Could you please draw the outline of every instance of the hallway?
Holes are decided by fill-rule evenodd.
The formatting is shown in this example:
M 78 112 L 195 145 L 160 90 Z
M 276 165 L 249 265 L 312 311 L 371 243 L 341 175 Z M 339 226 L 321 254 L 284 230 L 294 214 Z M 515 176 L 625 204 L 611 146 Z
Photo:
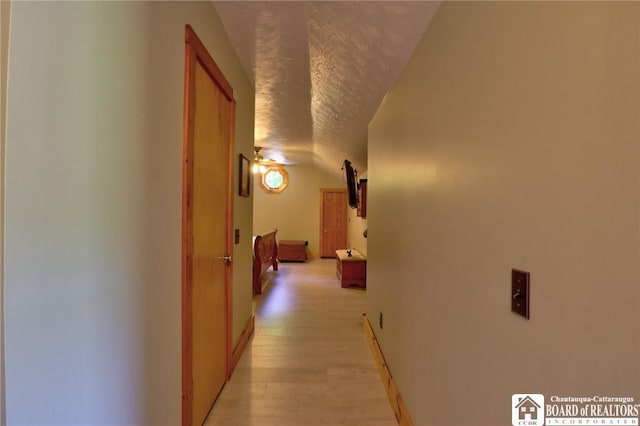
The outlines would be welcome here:
M 204 425 L 247 426 L 339 426 L 393 426 L 397 425 L 364 335 L 362 324 L 362 314 L 365 309 L 365 291 L 357 289 L 341 289 L 335 274 L 335 261 L 331 259 L 319 259 L 304 263 L 281 263 L 279 272 L 266 272 L 269 282 L 262 295 L 255 299 L 256 326 L 254 335 L 240 361 L 230 382 L 226 385 Z

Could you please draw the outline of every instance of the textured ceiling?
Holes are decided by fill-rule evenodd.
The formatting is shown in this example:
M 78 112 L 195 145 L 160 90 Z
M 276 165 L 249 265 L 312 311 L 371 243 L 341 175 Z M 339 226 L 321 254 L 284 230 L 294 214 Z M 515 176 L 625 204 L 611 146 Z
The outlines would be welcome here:
M 334 2 L 214 1 L 214 5 L 239 56 L 256 89 L 255 145 L 263 148 L 261 152 L 264 156 L 286 164 L 314 164 L 338 174 L 344 158 L 351 160 L 360 172 L 367 169 L 367 126 L 380 103 L 406 63 L 437 9 L 439 2 L 421 2 L 383 1 L 365 2 L 343 1 Z

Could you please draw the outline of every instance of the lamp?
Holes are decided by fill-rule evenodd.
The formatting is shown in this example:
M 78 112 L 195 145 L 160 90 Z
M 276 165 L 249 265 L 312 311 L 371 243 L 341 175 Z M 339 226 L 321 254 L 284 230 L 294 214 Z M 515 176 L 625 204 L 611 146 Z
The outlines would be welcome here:
M 257 174 L 258 173 L 262 174 L 266 172 L 267 168 L 262 164 L 254 163 L 252 170 L 253 174 Z

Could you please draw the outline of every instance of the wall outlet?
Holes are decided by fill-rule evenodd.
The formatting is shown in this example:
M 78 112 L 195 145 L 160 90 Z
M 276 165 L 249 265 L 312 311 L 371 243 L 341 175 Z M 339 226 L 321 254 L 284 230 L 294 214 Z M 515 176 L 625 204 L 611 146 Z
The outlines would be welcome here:
M 530 303 L 530 276 L 529 272 L 513 269 L 512 270 L 511 303 L 511 311 L 522 316 L 528 320 L 530 317 L 529 307 Z
M 382 329 L 383 329 L 383 314 L 381 311 L 379 314 L 379 328 Z

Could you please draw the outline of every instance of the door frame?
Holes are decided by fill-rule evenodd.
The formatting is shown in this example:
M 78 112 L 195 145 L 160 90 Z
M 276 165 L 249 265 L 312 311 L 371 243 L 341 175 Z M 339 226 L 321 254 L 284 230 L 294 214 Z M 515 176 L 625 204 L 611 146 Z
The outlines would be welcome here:
M 194 120 L 195 112 L 195 70 L 198 63 L 203 67 L 229 102 L 229 144 L 227 181 L 226 220 L 227 225 L 225 247 L 226 254 L 231 255 L 233 248 L 232 239 L 233 217 L 233 150 L 235 111 L 235 102 L 232 88 L 190 25 L 185 25 L 185 76 L 184 99 L 183 135 L 182 242 L 182 275 L 181 280 L 182 322 L 182 426 L 191 426 L 193 422 L 192 415 L 193 406 L 192 323 L 192 289 L 193 213 L 193 206 L 191 202 L 193 183 Z M 232 283 L 232 267 L 228 264 L 225 275 L 225 322 L 226 334 L 225 339 L 226 353 L 225 369 L 226 382 L 230 377 L 231 353 Z
M 4 216 L 5 206 L 5 167 L 7 103 L 8 74 L 9 40 L 9 36 L 12 0 L 5 1 L 0 0 L 0 26 L 1 30 L 0 35 L 0 142 L 0 188 L 4 188 L 0 191 L 0 425 L 6 425 L 6 402 L 5 379 L 5 359 L 4 355 L 5 349 L 4 294 L 4 256 L 5 238 L 4 234 L 5 226 L 5 220 Z

